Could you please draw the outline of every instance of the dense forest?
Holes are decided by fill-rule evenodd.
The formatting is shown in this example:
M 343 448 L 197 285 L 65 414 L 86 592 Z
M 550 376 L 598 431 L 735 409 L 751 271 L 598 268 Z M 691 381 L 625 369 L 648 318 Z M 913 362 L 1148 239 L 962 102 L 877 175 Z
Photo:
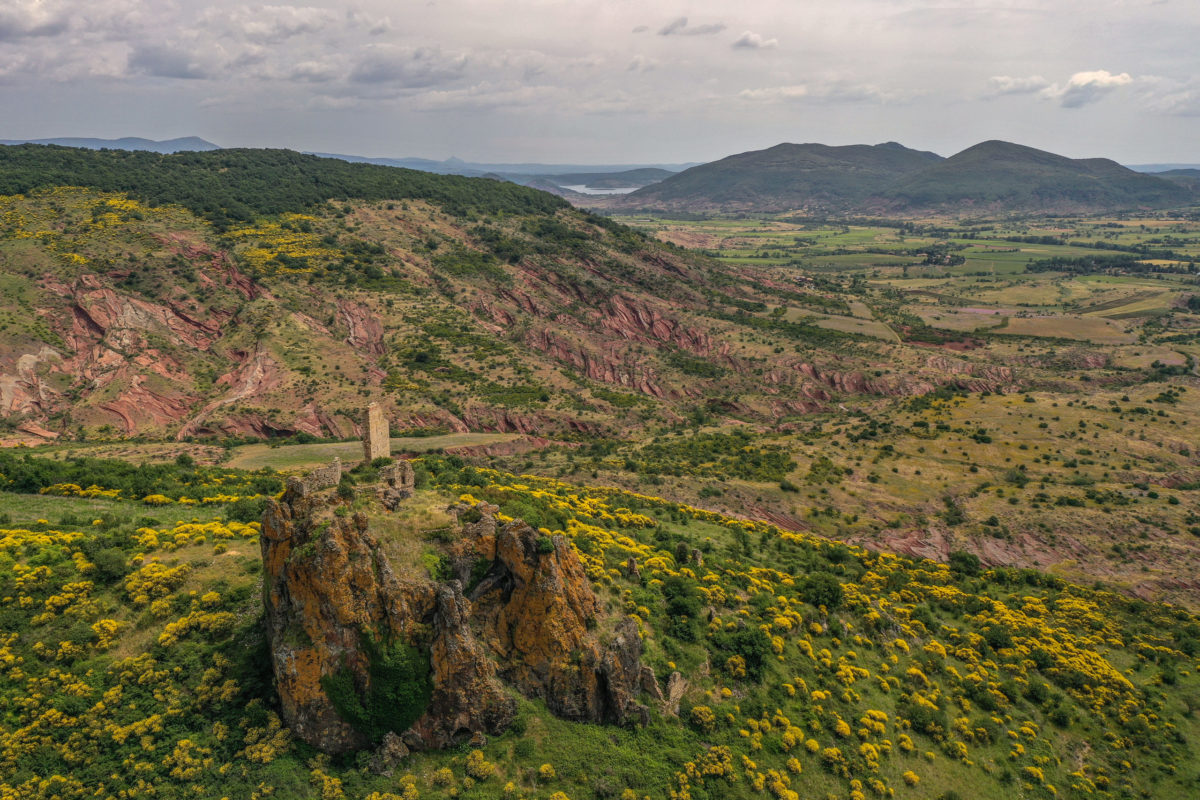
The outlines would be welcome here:
M 88 150 L 47 145 L 0 146 L 0 195 L 20 194 L 47 187 L 73 185 L 125 193 L 152 205 L 178 204 L 211 221 L 219 229 L 264 215 L 303 211 L 334 198 L 372 201 L 412 199 L 432 201 L 458 217 L 479 213 L 545 213 L 569 206 L 566 202 L 550 194 L 500 181 L 490 181 L 318 157 L 280 149 L 231 149 L 163 154 L 142 151 Z

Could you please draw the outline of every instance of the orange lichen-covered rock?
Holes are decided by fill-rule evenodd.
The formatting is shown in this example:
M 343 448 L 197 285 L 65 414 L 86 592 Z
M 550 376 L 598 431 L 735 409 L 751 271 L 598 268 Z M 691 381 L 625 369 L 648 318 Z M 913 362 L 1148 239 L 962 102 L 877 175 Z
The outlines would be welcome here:
M 433 692 L 429 706 L 404 738 L 409 746 L 440 747 L 482 732 L 497 732 L 507 725 L 515 712 L 515 703 L 506 695 L 484 650 L 467 625 L 471 608 L 456 581 L 447 585 L 397 580 L 362 515 L 340 517 L 332 513 L 336 503 L 331 493 L 309 493 L 301 481 L 291 480 L 281 501 L 270 503 L 263 519 L 261 540 L 264 568 L 264 600 L 270 653 L 284 720 L 298 737 L 325 752 L 344 752 L 365 747 L 369 741 L 340 716 L 322 686 L 322 679 L 348 668 L 359 691 L 369 689 L 369 665 L 363 637 L 398 638 L 428 648 Z
M 268 643 L 283 717 L 298 738 L 325 752 L 348 752 L 375 743 L 340 714 L 325 690 L 332 677 L 344 688 L 348 669 L 352 690 L 364 704 L 371 704 L 372 653 L 379 653 L 376 642 L 401 642 L 429 655 L 430 701 L 417 718 L 394 712 L 408 729 L 391 728 L 406 748 L 443 747 L 503 730 L 514 719 L 515 703 L 500 679 L 530 698 L 542 698 L 553 712 L 568 719 L 598 722 L 646 721 L 648 711 L 635 698 L 646 689 L 638 627 L 631 618 L 623 618 L 605 635 L 598 634 L 600 607 L 577 553 L 563 536 L 546 537 L 519 520 L 498 527 L 493 506 L 485 504 L 455 506 L 462 527 L 443 560 L 455 577 L 443 582 L 398 579 L 363 515 L 335 513 L 341 504 L 332 491 L 316 491 L 304 480 L 291 479 L 281 500 L 267 505 L 261 534 Z M 391 710 L 373 707 L 372 726 L 382 712 L 385 731 Z M 475 584 L 469 600 L 462 590 L 468 577 Z M 393 736 L 390 753 L 401 752 Z
M 500 662 L 499 674 L 527 696 L 541 698 L 553 712 L 568 719 L 622 722 L 639 707 L 635 699 L 640 673 L 641 642 L 635 622 L 627 618 L 618 624 L 607 647 L 594 632 L 600 607 L 578 556 L 562 534 L 547 538 L 519 520 L 506 525 L 495 535 L 495 559 L 491 569 L 472 594 L 483 635 Z
M 412 735 L 425 747 L 445 747 L 457 741 L 472 738 L 484 731 L 494 733 L 504 729 L 511 723 L 516 711 L 515 701 L 507 695 L 495 675 L 494 666 L 471 632 L 468 624 L 471 605 L 462 595 L 461 586 L 456 580 L 437 586 L 433 628 L 437 633 L 430 648 L 434 691 L 427 711 L 411 728 Z
M 344 664 L 364 680 L 367 667 L 359 639 L 364 629 L 377 629 L 384 621 L 386 601 L 375 577 L 370 545 L 356 520 L 343 518 L 314 519 L 327 509 L 319 496 L 306 496 L 302 484 L 291 482 L 282 502 L 270 504 L 264 515 L 261 539 L 264 569 L 264 598 L 268 639 L 283 719 L 299 738 L 325 751 L 342 752 L 366 746 L 366 739 L 339 716 L 321 686 L 321 677 L 336 673 Z

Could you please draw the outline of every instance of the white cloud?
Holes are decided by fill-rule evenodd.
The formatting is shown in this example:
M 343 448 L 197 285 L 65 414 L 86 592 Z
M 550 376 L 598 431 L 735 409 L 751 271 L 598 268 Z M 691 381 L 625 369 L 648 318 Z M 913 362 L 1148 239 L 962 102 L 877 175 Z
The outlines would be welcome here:
M 1095 70 L 1078 72 L 1072 75 L 1064 85 L 1052 84 L 1041 91 L 1041 96 L 1058 101 L 1063 108 L 1077 108 L 1097 101 L 1114 90 L 1132 83 L 1134 79 L 1127 73 L 1113 74 L 1105 70 Z
M 1200 78 L 1193 78 L 1183 81 L 1147 76 L 1139 79 L 1139 82 L 1147 85 L 1146 102 L 1151 109 L 1164 115 L 1183 117 L 1200 117 Z
M 778 40 L 775 38 L 765 39 L 759 34 L 747 30 L 733 43 L 732 47 L 739 49 L 771 49 L 778 46 Z
M 770 103 L 783 103 L 800 100 L 830 103 L 850 103 L 854 102 L 883 103 L 906 99 L 913 94 L 894 90 L 886 90 L 871 83 L 856 83 L 840 80 L 795 84 L 743 90 L 737 95 L 743 99 L 755 102 Z
M 136 45 L 128 57 L 128 66 L 132 73 L 156 77 L 180 79 L 202 79 L 212 77 L 214 73 L 214 67 L 198 54 L 191 52 L 186 48 L 178 45 L 144 45 Z
M 45 2 L 41 0 L 5 0 L 3 7 L 0 7 L 0 42 L 13 41 L 33 37 L 50 37 L 59 35 L 68 29 L 71 17 L 69 9 L 61 2 Z
M 738 95 L 742 98 L 755 101 L 773 101 L 799 99 L 809 96 L 810 92 L 806 84 L 742 90 Z
M 722 23 L 714 23 L 690 26 L 687 16 L 681 16 L 668 23 L 658 31 L 658 36 L 666 36 L 679 35 L 690 36 L 713 35 L 723 31 L 726 26 Z
M 264 44 L 278 44 L 299 35 L 317 33 L 332 25 L 337 17 L 332 11 L 322 8 L 267 5 L 259 7 L 243 7 L 229 11 L 210 11 L 207 15 L 210 21 L 221 18 L 227 30 L 252 42 Z
M 1043 90 L 1049 86 L 1050 82 L 1041 76 L 1036 75 L 1027 77 L 993 76 L 988 81 L 989 89 L 987 95 L 992 96 L 1018 94 L 1030 94 Z
M 379 36 L 391 32 L 396 29 L 390 17 L 386 16 L 375 18 L 365 14 L 353 8 L 346 13 L 346 17 L 349 22 L 366 29 L 370 36 Z
M 424 92 L 413 99 L 413 107 L 425 111 L 496 110 L 513 110 L 564 101 L 563 90 L 547 86 L 530 86 L 512 82 L 501 84 L 486 81 L 465 88 Z
M 296 63 L 284 77 L 290 80 L 313 83 L 323 83 L 331 81 L 338 77 L 340 73 L 337 65 L 326 61 L 310 60 Z

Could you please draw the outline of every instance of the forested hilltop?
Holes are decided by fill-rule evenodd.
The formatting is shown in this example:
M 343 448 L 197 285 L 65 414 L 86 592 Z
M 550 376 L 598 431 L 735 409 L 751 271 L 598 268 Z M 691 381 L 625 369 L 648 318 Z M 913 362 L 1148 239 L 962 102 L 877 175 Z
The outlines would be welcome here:
M 1187 182 L 1136 172 L 1105 158 L 1073 159 L 1013 143 L 994 140 L 980 143 L 948 158 L 891 143 L 833 147 L 817 144 L 781 144 L 767 149 L 734 155 L 689 169 L 626 195 L 598 199 L 576 199 L 584 207 L 702 213 L 767 213 L 792 212 L 841 215 L 936 215 L 954 218 L 1002 215 L 1084 213 L 1188 206 L 1198 199 Z
M 502 181 L 487 181 L 311 156 L 287 150 L 237 149 L 162 154 L 145 151 L 107 150 L 97 151 L 49 145 L 0 146 L 0 195 L 11 195 L 54 186 L 81 186 L 109 192 L 124 192 L 150 205 L 173 204 L 185 207 L 222 230 L 236 222 L 247 222 L 263 215 L 302 212 L 333 199 L 349 200 L 417 199 L 433 201 L 458 215 L 474 212 L 521 214 L 553 212 L 568 205 L 554 196 Z

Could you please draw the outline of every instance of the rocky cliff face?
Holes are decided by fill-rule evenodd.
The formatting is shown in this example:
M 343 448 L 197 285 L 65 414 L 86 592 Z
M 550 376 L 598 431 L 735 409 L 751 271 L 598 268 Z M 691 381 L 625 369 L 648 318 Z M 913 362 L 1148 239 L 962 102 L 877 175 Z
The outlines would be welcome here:
M 635 622 L 622 618 L 602 641 L 599 606 L 576 553 L 562 536 L 553 537 L 548 548 L 542 535 L 518 520 L 498 528 L 492 507 L 459 508 L 472 514 L 446 560 L 459 575 L 443 582 L 398 579 L 364 515 L 334 514 L 340 503 L 331 492 L 310 492 L 302 481 L 292 480 L 280 501 L 270 504 L 263 521 L 264 600 L 271 659 L 284 719 L 298 737 L 325 752 L 347 752 L 375 744 L 340 713 L 326 688 L 330 677 L 348 670 L 359 698 L 371 695 L 371 641 L 401 641 L 428 655 L 431 696 L 423 712 L 407 730 L 396 731 L 406 748 L 436 748 L 498 732 L 510 724 L 516 709 L 511 689 L 544 700 L 556 714 L 579 721 L 620 722 L 643 719 L 646 711 L 635 698 L 649 683 L 640 662 L 641 642 Z M 462 585 L 481 558 L 490 562 L 485 578 L 465 597 Z
M 358 691 L 369 689 L 369 663 L 363 637 L 392 638 L 428 645 L 433 691 L 427 710 L 413 726 L 406 745 L 440 747 L 463 735 L 502 730 L 512 718 L 516 706 L 495 677 L 494 668 L 468 625 L 469 604 L 456 581 L 446 585 L 398 580 L 362 514 L 340 517 L 332 513 L 337 504 L 330 494 L 308 493 L 299 481 L 292 481 L 280 502 L 271 504 L 265 515 L 261 540 L 265 573 L 264 598 L 271 657 L 284 719 L 299 738 L 328 753 L 364 748 L 370 742 L 338 714 L 321 681 L 348 667 Z
M 500 675 L 525 695 L 543 699 L 552 712 L 567 719 L 621 723 L 643 713 L 635 697 L 640 668 L 641 643 L 636 624 L 626 617 L 618 624 L 606 646 L 593 631 L 598 627 L 599 605 L 578 557 L 562 534 L 548 539 L 518 519 L 498 529 L 490 507 L 474 510 L 483 516 L 465 527 L 455 563 L 464 564 L 464 555 L 491 560 L 489 572 L 470 594 L 482 634 L 498 662 Z
M 648 242 L 619 238 L 578 219 L 575 225 L 590 245 L 504 264 L 504 280 L 447 268 L 428 248 L 430 230 L 455 247 L 477 252 L 476 228 L 415 207 L 384 215 L 358 204 L 344 222 L 358 232 L 348 241 L 343 222 L 321 222 L 322 240 L 340 240 L 350 256 L 364 243 L 387 248 L 379 257 L 390 288 L 346 287 L 317 276 L 299 283 L 292 273 L 254 265 L 246 253 L 264 253 L 278 245 L 225 250 L 227 242 L 196 218 L 130 221 L 121 247 L 89 222 L 105 198 L 84 193 L 68 201 L 35 196 L 18 199 L 21 211 L 0 219 L 0 237 L 18 234 L 32 251 L 0 298 L 0 316 L 14 320 L 0 332 L 0 444 L 35 443 L 66 436 L 239 437 L 281 438 L 297 434 L 340 438 L 358 433 L 354 409 L 371 400 L 384 404 L 393 427 L 547 435 L 622 436 L 654 419 L 682 420 L 698 409 L 776 426 L 797 415 L 832 411 L 842 401 L 920 395 L 943 385 L 975 391 L 1008 391 L 1037 384 L 1039 373 L 1100 369 L 1094 356 L 1019 361 L 1020 373 L 985 346 L 970 352 L 862 340 L 851 349 L 815 342 L 793 357 L 796 340 L 766 328 L 749 328 L 713 310 L 767 301 L 793 284 L 757 267 L 720 265 Z M 540 377 L 535 382 L 517 381 L 490 361 L 502 349 Z M 54 226 L 62 240 L 43 240 L 32 220 L 42 217 L 81 222 Z M 632 401 L 648 413 L 624 413 Z M 439 359 L 457 352 L 454 368 Z M 1112 376 L 1088 375 L 1092 386 Z M 530 253 L 548 246 L 539 238 Z M 439 406 L 440 395 L 458 398 Z M 506 232 L 524 241 L 528 232 Z

